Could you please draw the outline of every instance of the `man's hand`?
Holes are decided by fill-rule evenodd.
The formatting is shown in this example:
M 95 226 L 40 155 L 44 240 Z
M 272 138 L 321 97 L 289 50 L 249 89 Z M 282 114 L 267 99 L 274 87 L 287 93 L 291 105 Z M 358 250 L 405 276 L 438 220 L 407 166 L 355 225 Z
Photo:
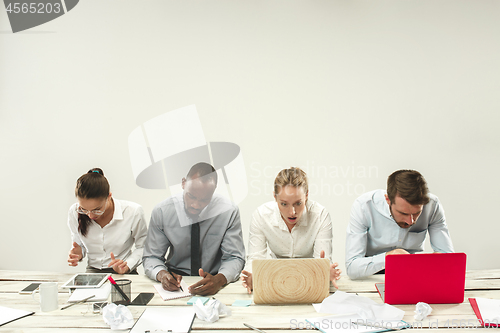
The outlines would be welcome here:
M 336 281 L 340 279 L 341 271 L 342 270 L 335 268 L 338 267 L 338 263 L 334 262 L 336 263 L 334 263 L 330 265 L 330 280 L 332 283 L 334 287 L 338 289 L 338 285 L 337 285 Z M 320 258 L 324 258 L 325 257 L 325 253 L 323 249 L 320 253 Z
M 199 272 L 199 276 L 203 278 L 189 287 L 189 291 L 191 294 L 202 295 L 212 295 L 216 293 L 227 283 L 227 279 L 224 275 L 219 273 L 214 276 L 207 272 L 205 272 L 200 267 Z
M 403 249 L 396 249 L 386 252 L 386 257 L 387 255 L 398 254 L 408 254 L 410 253 Z
M 249 294 L 251 294 L 253 289 L 252 282 L 252 273 L 251 273 L 247 271 L 243 270 L 241 275 L 240 278 L 242 282 L 243 287 L 244 287 L 247 289 Z
M 157 280 L 162 283 L 163 290 L 164 289 L 170 291 L 175 291 L 180 289 L 180 283 L 182 279 L 182 276 L 174 273 L 168 272 L 165 270 L 161 270 L 157 275 Z
M 73 246 L 71 250 L 69 252 L 68 260 L 69 266 L 77 266 L 79 261 L 83 258 L 83 254 L 81 246 L 80 246 L 75 242 L 73 242 Z
M 120 259 L 115 259 L 115 257 L 113 253 L 111 251 L 111 259 L 112 259 L 108 266 L 113 268 L 113 270 L 119 274 L 124 274 L 130 271 L 130 269 L 127 264 L 128 263 Z

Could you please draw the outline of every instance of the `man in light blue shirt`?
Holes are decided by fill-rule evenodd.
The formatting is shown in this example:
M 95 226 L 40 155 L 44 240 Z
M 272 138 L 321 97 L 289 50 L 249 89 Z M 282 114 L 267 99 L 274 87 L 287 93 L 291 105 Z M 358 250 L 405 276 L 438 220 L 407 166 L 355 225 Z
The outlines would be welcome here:
M 429 193 L 425 179 L 419 172 L 412 170 L 399 170 L 390 175 L 387 182 L 387 190 L 375 190 L 364 194 L 357 198 L 352 207 L 346 238 L 346 266 L 348 276 L 352 279 L 359 279 L 385 270 L 385 256 L 392 254 L 414 253 L 423 251 L 426 234 L 429 233 L 431 246 L 435 252 L 447 253 L 454 252 L 443 209 L 437 197 Z

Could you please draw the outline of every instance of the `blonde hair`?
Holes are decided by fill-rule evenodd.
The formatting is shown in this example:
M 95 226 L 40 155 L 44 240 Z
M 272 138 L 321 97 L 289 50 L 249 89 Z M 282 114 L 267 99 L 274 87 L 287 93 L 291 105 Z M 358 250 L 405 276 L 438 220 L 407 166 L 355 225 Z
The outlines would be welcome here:
M 292 167 L 288 169 L 284 169 L 280 171 L 275 179 L 274 184 L 274 192 L 277 196 L 281 189 L 288 185 L 295 187 L 302 187 L 306 195 L 308 192 L 308 182 L 306 173 L 301 169 L 296 167 Z

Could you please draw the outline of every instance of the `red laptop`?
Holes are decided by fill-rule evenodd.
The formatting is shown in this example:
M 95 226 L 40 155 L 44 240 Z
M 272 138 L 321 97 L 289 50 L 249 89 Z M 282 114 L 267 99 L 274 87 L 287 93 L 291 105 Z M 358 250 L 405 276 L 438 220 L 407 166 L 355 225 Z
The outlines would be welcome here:
M 463 303 L 464 299 L 465 278 L 466 266 L 466 253 L 436 253 L 434 254 L 399 254 L 386 256 L 385 261 L 385 284 L 377 282 L 376 287 L 385 303 L 392 304 L 414 304 L 421 302 L 432 304 Z

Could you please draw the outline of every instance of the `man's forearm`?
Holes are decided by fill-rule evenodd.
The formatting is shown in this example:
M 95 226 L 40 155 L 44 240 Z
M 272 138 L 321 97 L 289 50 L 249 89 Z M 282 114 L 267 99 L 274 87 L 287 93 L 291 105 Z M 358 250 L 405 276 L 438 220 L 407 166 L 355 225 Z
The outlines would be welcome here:
M 150 278 L 154 280 L 156 280 L 157 274 L 158 276 L 159 271 L 163 270 L 167 270 L 164 262 L 156 257 L 149 257 L 144 256 L 143 259 L 143 264 L 146 275 Z
M 241 258 L 236 257 L 230 261 L 226 261 L 222 263 L 220 268 L 219 269 L 219 274 L 223 274 L 227 282 L 226 283 L 234 282 L 234 281 L 238 280 L 240 274 L 244 267 L 245 260 Z
M 352 279 L 360 279 L 372 275 L 381 270 L 385 268 L 385 253 L 383 253 L 370 257 L 365 257 L 352 259 L 347 266 L 347 272 L 348 276 Z

